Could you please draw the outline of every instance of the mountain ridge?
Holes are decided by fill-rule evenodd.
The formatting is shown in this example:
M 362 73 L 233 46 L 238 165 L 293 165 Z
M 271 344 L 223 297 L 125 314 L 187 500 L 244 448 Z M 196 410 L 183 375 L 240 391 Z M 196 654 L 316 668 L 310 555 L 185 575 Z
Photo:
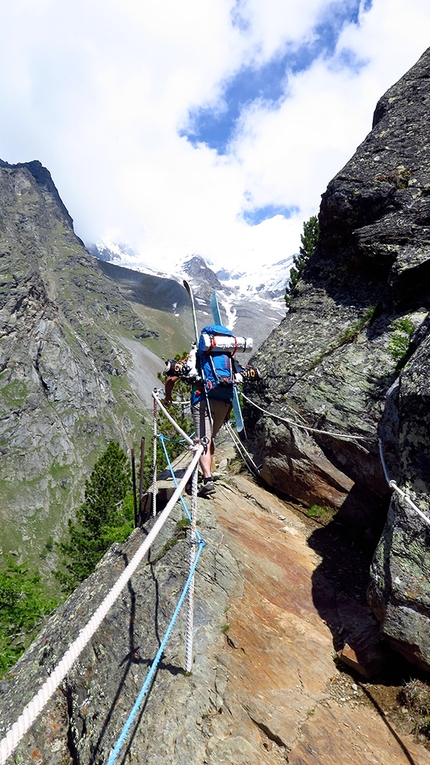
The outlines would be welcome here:
M 128 449 L 134 437 L 140 437 L 143 407 L 128 377 L 131 355 L 120 339 L 149 333 L 147 326 L 124 299 L 117 287 L 104 276 L 73 230 L 73 222 L 61 200 L 49 173 L 39 162 L 11 165 L 2 161 L 0 168 L 0 465 L 1 513 L 4 524 L 2 554 L 13 551 L 48 571 L 55 558 L 52 551 L 44 563 L 38 555 L 49 537 L 57 541 L 65 531 L 67 520 L 81 501 L 83 480 L 110 439 L 117 440 Z
M 161 276 L 165 278 L 172 278 L 181 283 L 184 276 L 199 277 L 198 271 L 207 269 L 206 274 L 208 283 L 214 289 L 232 291 L 239 295 L 243 294 L 254 295 L 260 293 L 267 294 L 269 298 L 278 298 L 283 297 L 289 280 L 289 272 L 293 263 L 294 253 L 275 263 L 262 264 L 259 268 L 253 267 L 249 272 L 237 268 L 230 270 L 225 266 L 216 269 L 199 254 L 184 257 L 178 264 L 176 268 L 163 272 L 159 269 L 155 270 L 150 266 L 145 264 L 140 257 L 130 246 L 101 241 L 95 244 L 91 243 L 87 245 L 88 251 L 98 259 L 139 272 Z
M 253 338 L 255 351 L 284 316 L 286 311 L 284 296 L 285 291 L 284 280 L 288 280 L 284 267 L 289 261 L 278 263 L 273 270 L 267 269 L 266 277 L 269 287 L 261 282 L 261 272 L 255 272 L 251 277 L 254 286 L 249 287 L 248 277 L 244 276 L 240 287 L 237 283 L 233 273 L 230 280 L 222 279 L 209 267 L 200 255 L 185 260 L 175 274 L 166 275 L 151 269 L 139 270 L 127 266 L 114 251 L 115 260 L 107 260 L 107 253 L 105 249 L 103 259 L 98 259 L 100 268 L 118 283 L 127 298 L 151 306 L 160 297 L 159 307 L 171 313 L 188 312 L 189 302 L 182 285 L 184 277 L 189 281 L 195 294 L 195 300 L 199 326 L 204 326 L 211 317 L 210 296 L 216 289 L 224 323 L 231 329 L 239 333 Z M 144 285 L 146 281 L 155 286 L 154 296 L 150 294 L 144 299 L 137 288 L 133 289 L 131 283 Z M 188 322 L 186 336 L 191 341 L 193 337 L 192 327 Z M 89 251 L 95 256 L 96 249 L 90 246 Z M 171 287 L 164 292 L 164 288 L 167 284 Z

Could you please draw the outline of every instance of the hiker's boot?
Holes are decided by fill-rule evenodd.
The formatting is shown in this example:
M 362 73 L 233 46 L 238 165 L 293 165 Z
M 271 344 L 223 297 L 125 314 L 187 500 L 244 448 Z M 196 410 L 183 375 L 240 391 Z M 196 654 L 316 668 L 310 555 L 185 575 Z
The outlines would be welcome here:
M 206 498 L 216 493 L 215 485 L 212 479 L 209 480 L 200 484 L 198 492 L 198 496 L 201 497 Z

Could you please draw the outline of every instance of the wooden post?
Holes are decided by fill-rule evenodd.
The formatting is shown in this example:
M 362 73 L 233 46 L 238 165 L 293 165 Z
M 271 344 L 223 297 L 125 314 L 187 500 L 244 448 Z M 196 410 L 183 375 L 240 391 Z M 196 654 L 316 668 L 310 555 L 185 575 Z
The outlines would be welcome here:
M 138 524 L 137 502 L 136 481 L 135 457 L 134 449 L 132 449 L 131 452 L 132 474 L 133 491 L 134 509 L 134 527 L 136 528 Z
M 145 437 L 141 437 L 140 463 L 140 468 L 139 491 L 139 523 L 142 523 L 143 519 L 143 507 L 144 481 L 144 468 L 145 446 Z

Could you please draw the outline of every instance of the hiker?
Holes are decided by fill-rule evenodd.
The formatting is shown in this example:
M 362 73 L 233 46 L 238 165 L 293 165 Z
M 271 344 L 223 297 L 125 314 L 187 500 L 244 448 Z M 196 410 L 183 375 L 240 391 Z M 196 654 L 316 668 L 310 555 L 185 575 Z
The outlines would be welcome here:
M 200 497 L 207 497 L 214 494 L 216 490 L 212 474 L 212 465 L 215 448 L 214 439 L 224 422 L 228 422 L 232 408 L 233 388 L 233 383 L 223 386 L 221 393 L 215 389 L 205 394 L 205 387 L 201 380 L 192 384 L 191 407 L 196 439 L 207 439 L 206 447 L 199 460 L 200 468 L 203 476 L 198 493 Z M 169 404 L 173 401 L 171 397 L 175 382 L 179 379 L 185 379 L 181 376 L 167 376 L 165 384 L 165 403 Z M 210 409 L 208 412 L 208 404 Z
M 176 380 L 180 378 L 192 383 L 191 408 L 195 431 L 195 438 L 205 443 L 205 450 L 200 457 L 200 466 L 203 477 L 199 490 L 199 496 L 208 497 L 216 492 L 212 474 L 212 461 L 215 448 L 214 439 L 223 423 L 228 421 L 232 407 L 233 393 L 233 386 L 235 382 L 235 374 L 240 368 L 232 357 L 238 348 L 246 347 L 246 339 L 239 343 L 230 330 L 219 324 L 203 327 L 198 344 L 194 343 L 190 353 L 184 361 L 168 361 L 166 367 L 165 399 L 168 404 L 171 400 L 172 390 Z M 248 348 L 251 341 L 248 337 Z
M 199 488 L 199 496 L 208 497 L 216 492 L 212 472 L 212 464 L 215 447 L 214 439 L 224 422 L 229 420 L 235 394 L 235 385 L 245 379 L 253 380 L 259 378 L 258 370 L 250 365 L 242 367 L 233 356 L 238 351 L 248 351 L 252 349 L 252 338 L 235 337 L 229 329 L 220 324 L 214 324 L 203 327 L 198 344 L 194 343 L 190 353 L 185 360 L 166 362 L 165 402 L 170 404 L 174 384 L 179 378 L 192 383 L 191 408 L 194 424 L 196 438 L 205 444 L 205 449 L 200 458 L 200 466 L 203 476 L 202 482 Z

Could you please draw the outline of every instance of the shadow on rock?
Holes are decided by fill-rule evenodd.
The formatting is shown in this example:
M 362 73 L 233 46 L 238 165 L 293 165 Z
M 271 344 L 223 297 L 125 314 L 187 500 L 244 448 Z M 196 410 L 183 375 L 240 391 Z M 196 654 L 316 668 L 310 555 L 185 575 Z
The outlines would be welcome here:
M 313 574 L 313 601 L 321 617 L 332 632 L 334 648 L 344 663 L 352 667 L 362 675 L 369 678 L 382 670 L 385 665 L 390 652 L 381 636 L 379 624 L 367 603 L 366 594 L 369 578 L 369 569 L 377 541 L 377 534 L 370 534 L 335 519 L 327 525 L 315 530 L 309 538 L 309 544 L 321 557 L 321 562 Z

